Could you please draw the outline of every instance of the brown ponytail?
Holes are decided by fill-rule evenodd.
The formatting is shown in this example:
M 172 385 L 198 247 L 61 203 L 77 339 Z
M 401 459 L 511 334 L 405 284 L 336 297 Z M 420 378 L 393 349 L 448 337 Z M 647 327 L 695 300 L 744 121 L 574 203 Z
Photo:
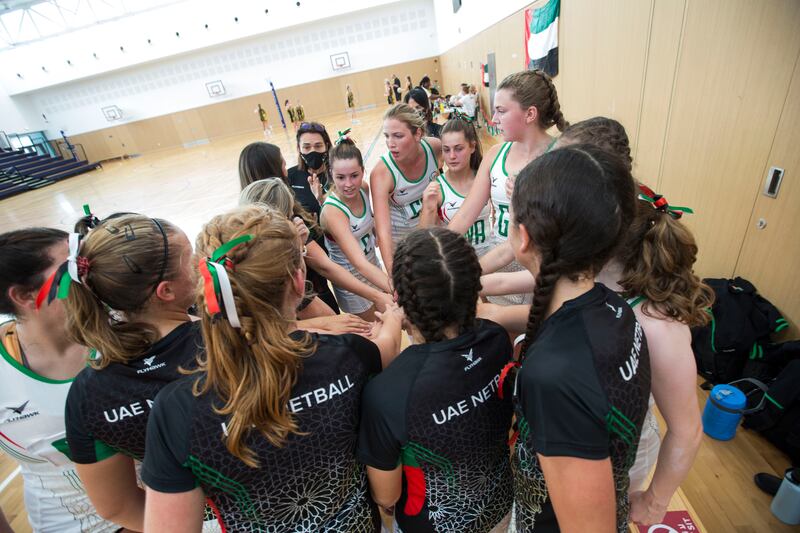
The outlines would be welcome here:
M 542 70 L 516 72 L 506 77 L 498 87 L 498 91 L 505 89 L 513 93 L 513 98 L 524 108 L 535 107 L 538 112 L 538 120 L 540 126 L 544 131 L 555 125 L 559 131 L 563 131 L 570 125 L 565 119 L 561 110 L 556 89 L 550 77 Z
M 143 310 L 160 281 L 175 279 L 180 276 L 180 254 L 176 251 L 170 252 L 168 237 L 180 231 L 165 220 L 152 219 L 141 215 L 125 215 L 104 222 L 88 233 L 80 247 L 80 256 L 86 259 L 90 266 L 80 283 L 72 283 L 65 302 L 68 332 L 73 342 L 96 349 L 102 355 L 89 363 L 95 368 L 101 369 L 112 363 L 126 363 L 144 354 L 160 337 L 157 327 L 134 318 L 136 314 Z
M 289 336 L 288 329 L 294 317 L 283 316 L 282 305 L 293 274 L 302 265 L 303 259 L 296 231 L 283 214 L 265 206 L 251 205 L 215 217 L 205 225 L 196 241 L 196 252 L 201 257 L 210 257 L 218 247 L 242 235 L 252 235 L 253 239 L 233 249 L 227 256 L 232 262 L 229 277 L 241 328 L 233 328 L 226 319 L 213 319 L 208 315 L 202 281 L 197 290 L 197 306 L 203 310 L 202 329 L 206 350 L 199 363 L 199 370 L 204 372 L 204 378 L 195 382 L 194 393 L 200 395 L 213 390 L 223 403 L 215 412 L 228 416 L 226 448 L 250 467 L 258 467 L 258 460 L 245 441 L 251 429 L 257 431 L 274 446 L 282 446 L 290 433 L 299 433 L 288 407 L 291 391 L 296 382 L 301 364 L 301 357 L 314 349 L 310 335 L 296 341 Z
M 652 310 L 693 327 L 707 324 L 710 319 L 706 309 L 713 305 L 714 293 L 692 270 L 698 250 L 694 237 L 687 227 L 668 213 L 657 210 L 647 201 L 637 200 L 635 215 L 624 244 L 619 253 L 624 271 L 620 283 L 627 298 L 642 296 L 646 298 L 642 309 L 649 317 Z

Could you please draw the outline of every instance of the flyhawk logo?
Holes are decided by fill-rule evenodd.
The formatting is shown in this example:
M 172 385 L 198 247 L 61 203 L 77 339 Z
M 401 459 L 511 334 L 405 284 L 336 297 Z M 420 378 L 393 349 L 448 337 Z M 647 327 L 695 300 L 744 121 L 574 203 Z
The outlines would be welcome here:
M 154 365 L 153 363 L 156 358 L 155 354 L 154 356 L 143 358 L 143 361 L 146 366 L 147 367 L 136 370 L 137 374 L 142 374 L 162 368 L 166 366 L 166 362 L 161 362 Z
M 357 231 L 358 227 L 358 225 L 351 225 L 352 231 Z
M 21 415 L 24 411 L 29 402 L 30 401 L 27 401 L 17 407 L 6 407 L 6 409 L 13 411 L 16 415 Z
M 409 193 L 407 189 L 399 189 L 396 195 L 399 196 L 403 196 Z
M 22 420 L 28 419 L 40 415 L 39 411 L 35 410 L 24 413 L 29 403 L 29 400 L 16 407 L 12 406 L 5 406 L 6 409 L 11 411 L 15 414 L 3 421 L 5 423 L 9 423 L 17 421 Z
M 622 307 L 617 308 L 612 305 L 606 302 L 606 306 L 610 308 L 615 314 L 615 318 L 618 319 L 622 316 L 623 311 Z
M 453 201 L 454 202 L 447 202 L 447 205 L 449 209 L 456 209 L 457 207 L 457 202 Z
M 464 354 L 460 354 L 468 363 L 464 368 L 465 372 L 470 370 L 480 363 L 482 361 L 482 357 L 473 354 L 474 348 L 470 348 L 469 352 Z

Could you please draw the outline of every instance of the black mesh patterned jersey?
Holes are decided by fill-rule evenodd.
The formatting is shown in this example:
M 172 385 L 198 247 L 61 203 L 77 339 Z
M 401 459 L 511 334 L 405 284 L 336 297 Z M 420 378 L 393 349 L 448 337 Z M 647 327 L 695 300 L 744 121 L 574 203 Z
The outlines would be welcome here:
M 640 433 L 647 409 L 650 390 L 650 368 L 648 351 L 643 331 L 626 301 L 600 283 L 586 293 L 565 303 L 543 323 L 538 338 L 527 350 L 515 387 L 515 404 L 520 431 L 513 455 L 515 486 L 517 531 L 555 532 L 559 529 L 537 456 L 565 456 L 594 460 L 611 459 L 617 502 L 617 525 L 620 533 L 628 530 L 628 472 L 635 459 Z
M 80 464 L 96 463 L 119 452 L 139 460 L 144 457 L 147 420 L 155 397 L 162 388 L 182 375 L 179 368 L 191 369 L 195 367 L 197 355 L 203 351 L 203 342 L 199 322 L 186 322 L 155 343 L 146 354 L 127 364 L 112 363 L 100 371 L 88 366 L 78 374 L 68 393 L 65 412 L 66 436 L 73 461 Z
M 369 495 L 365 470 L 355 457 L 363 387 L 369 378 L 381 370 L 380 354 L 375 343 L 356 335 L 312 335 L 317 343 L 316 351 L 302 359 L 302 367 L 288 404 L 301 434 L 290 434 L 282 448 L 273 446 L 258 432 L 251 432 L 244 442 L 256 455 L 260 468 L 251 468 L 228 452 L 224 441 L 226 417 L 216 414 L 212 406 L 222 404 L 213 392 L 193 397 L 192 385 L 196 377 L 189 376 L 165 388 L 156 400 L 148 427 L 147 451 L 142 470 L 142 480 L 156 491 L 172 493 L 187 492 L 199 485 L 210 501 L 224 531 L 249 532 L 373 532 L 380 526 L 377 508 Z M 291 335 L 298 340 L 303 333 L 296 332 Z
M 480 319 L 474 329 L 451 340 L 411 346 L 402 352 L 390 366 L 368 384 L 365 394 L 358 457 L 365 464 L 381 470 L 392 470 L 403 464 L 403 485 L 401 498 L 395 508 L 396 519 L 403 532 L 488 532 L 511 511 L 513 482 L 507 443 L 512 414 L 512 404 L 509 395 L 503 400 L 498 397 L 498 384 L 502 369 L 511 358 L 512 347 L 505 329 L 492 322 Z

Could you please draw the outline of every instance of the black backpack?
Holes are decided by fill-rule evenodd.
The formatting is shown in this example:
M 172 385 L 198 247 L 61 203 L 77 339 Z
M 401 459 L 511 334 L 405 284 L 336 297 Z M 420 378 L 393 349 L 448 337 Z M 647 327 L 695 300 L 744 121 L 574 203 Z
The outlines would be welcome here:
M 800 358 L 796 358 L 787 364 L 773 381 L 767 385 L 767 390 L 764 396 L 765 401 L 763 408 L 753 413 L 745 415 L 743 426 L 757 431 L 778 448 L 788 455 L 794 465 L 800 465 L 800 385 Z M 752 407 L 751 402 L 756 403 L 758 394 L 750 394 L 748 398 L 748 407 Z
M 794 340 L 781 343 L 762 344 L 758 342 L 754 345 L 749 354 L 742 372 L 742 376 L 746 378 L 753 378 L 765 383 L 769 383 L 778 376 L 787 364 L 796 359 L 800 359 L 800 340 Z
M 758 345 L 764 346 L 769 344 L 771 334 L 789 326 L 775 306 L 758 294 L 755 287 L 748 280 L 738 277 L 734 279 L 720 279 L 708 278 L 703 280 L 715 291 L 715 302 L 710 310 L 711 320 L 709 325 L 692 329 L 692 344 L 699 374 L 712 383 L 727 383 L 741 377 L 745 366 L 751 354 L 758 354 Z

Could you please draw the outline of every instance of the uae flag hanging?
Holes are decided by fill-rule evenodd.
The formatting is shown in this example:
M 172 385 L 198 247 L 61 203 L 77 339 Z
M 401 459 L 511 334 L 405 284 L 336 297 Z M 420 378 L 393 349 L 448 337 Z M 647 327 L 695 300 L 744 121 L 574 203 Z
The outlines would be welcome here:
M 526 65 L 529 70 L 541 69 L 552 77 L 558 75 L 558 23 L 560 11 L 560 0 L 549 0 L 545 5 L 539 8 L 532 8 L 525 11 L 525 23 Z

